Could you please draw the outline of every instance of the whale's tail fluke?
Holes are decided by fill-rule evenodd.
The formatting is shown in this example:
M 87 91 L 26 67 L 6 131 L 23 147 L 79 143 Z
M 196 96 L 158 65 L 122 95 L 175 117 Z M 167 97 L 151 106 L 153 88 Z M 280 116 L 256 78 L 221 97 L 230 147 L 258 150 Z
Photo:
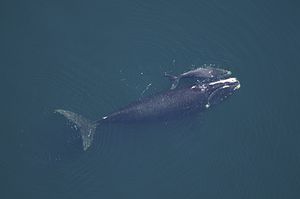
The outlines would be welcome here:
M 91 146 L 94 136 L 96 130 L 97 124 L 96 122 L 93 122 L 78 114 L 74 113 L 70 111 L 59 109 L 57 109 L 53 112 L 61 114 L 67 118 L 70 122 L 74 124 L 74 127 L 79 129 L 83 144 L 83 150 L 85 151 Z
M 180 78 L 181 77 L 177 77 L 177 76 L 166 73 L 164 73 L 164 76 L 169 78 L 169 79 L 172 83 L 171 89 L 173 90 L 174 89 L 178 86 Z

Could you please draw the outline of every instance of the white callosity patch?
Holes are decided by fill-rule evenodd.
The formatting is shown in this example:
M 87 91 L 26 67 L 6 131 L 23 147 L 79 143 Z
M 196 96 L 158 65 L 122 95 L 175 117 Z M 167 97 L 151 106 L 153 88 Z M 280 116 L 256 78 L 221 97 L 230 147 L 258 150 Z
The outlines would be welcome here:
M 234 89 L 235 90 L 239 89 L 241 86 L 239 83 Z
M 202 85 L 198 84 L 199 85 L 195 85 L 190 88 L 193 89 L 197 89 L 195 88 L 200 89 L 202 90 L 200 91 L 204 91 L 207 87 L 206 85 Z
M 229 88 L 231 86 L 227 85 L 225 85 L 221 88 Z
M 210 70 L 209 71 L 210 77 L 213 78 L 214 77 L 212 73 L 214 71 Z
M 240 82 L 235 78 L 230 78 L 226 79 L 220 80 L 213 82 L 209 83 L 209 85 L 214 85 L 220 83 L 231 83 Z

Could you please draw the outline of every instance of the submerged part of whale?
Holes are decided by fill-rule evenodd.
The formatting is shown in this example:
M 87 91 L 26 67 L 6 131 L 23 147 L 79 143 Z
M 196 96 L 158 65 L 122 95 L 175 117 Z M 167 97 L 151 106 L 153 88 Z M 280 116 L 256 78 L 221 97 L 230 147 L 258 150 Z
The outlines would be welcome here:
M 176 76 L 166 73 L 163 75 L 167 77 L 172 81 L 172 84 L 171 88 L 172 90 L 176 88 L 178 86 L 179 82 L 182 78 L 195 78 L 198 80 L 208 80 L 224 78 L 228 77 L 232 74 L 231 71 L 226 70 L 218 68 L 208 67 L 200 67 L 193 70 L 188 71 Z
M 120 109 L 95 121 L 91 121 L 80 115 L 67 110 L 59 109 L 55 110 L 55 112 L 63 115 L 77 127 L 79 128 L 83 143 L 83 149 L 86 150 L 91 146 L 96 129 L 97 126 L 107 123 L 125 122 L 148 121 L 155 120 L 164 121 L 168 119 L 183 116 L 205 110 L 211 106 L 219 103 L 234 93 L 240 86 L 239 82 L 235 77 L 226 79 L 194 85 L 190 87 L 173 90 L 168 90 L 164 92 L 158 93 L 148 97 L 143 98 Z

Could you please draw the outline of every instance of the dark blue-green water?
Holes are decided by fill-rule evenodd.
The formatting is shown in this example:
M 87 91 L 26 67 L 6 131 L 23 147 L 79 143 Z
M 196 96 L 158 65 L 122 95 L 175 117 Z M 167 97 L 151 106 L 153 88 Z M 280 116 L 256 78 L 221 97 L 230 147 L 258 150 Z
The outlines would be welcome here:
M 2 0 L 0 4 L 1 129 L 0 140 L 0 199 L 18 198 L 69 199 L 124 198 L 136 199 L 170 198 L 174 199 L 223 198 L 300 198 L 300 162 L 299 85 L 300 20 L 299 3 L 293 0 L 281 1 L 240 1 L 236 0 L 224 1 L 150 1 L 44 1 L 30 0 L 26 1 Z M 122 126 L 116 125 L 107 125 L 98 129 L 93 146 L 86 152 L 82 151 L 80 138 L 77 132 L 69 127 L 65 119 L 53 113 L 56 108 L 68 109 L 95 120 L 140 97 L 147 85 L 152 84 L 144 95 L 170 88 L 170 82 L 161 75 L 166 71 L 176 74 L 190 69 L 192 65 L 200 66 L 204 64 L 213 64 L 231 70 L 241 83 L 241 89 L 227 101 L 196 117 L 179 120 L 166 124 L 160 123 Z

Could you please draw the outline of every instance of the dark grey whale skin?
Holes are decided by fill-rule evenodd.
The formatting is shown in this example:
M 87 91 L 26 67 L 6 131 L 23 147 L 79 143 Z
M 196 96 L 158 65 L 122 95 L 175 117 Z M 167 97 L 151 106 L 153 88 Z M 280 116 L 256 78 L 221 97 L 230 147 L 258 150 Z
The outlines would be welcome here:
M 60 109 L 54 111 L 66 117 L 74 125 L 75 129 L 79 129 L 82 138 L 83 144 L 82 143 L 84 152 L 91 146 L 95 132 L 97 127 L 102 125 L 106 123 L 126 123 L 145 122 L 161 120 L 165 121 L 186 114 L 190 113 L 194 113 L 204 108 L 208 98 L 208 93 L 198 88 L 191 87 L 175 90 L 169 90 L 164 92 L 158 93 L 152 96 L 143 98 L 124 107 L 106 116 L 101 118 L 100 120 L 92 121 L 78 114 L 71 111 Z
M 195 85 L 181 89 L 169 90 L 155 94 L 149 97 L 143 98 L 124 107 L 108 115 L 103 117 L 100 120 L 92 121 L 82 116 L 71 111 L 60 109 L 54 111 L 64 116 L 73 123 L 77 130 L 79 128 L 83 143 L 83 149 L 86 150 L 91 146 L 95 132 L 97 127 L 105 123 L 124 123 L 159 120 L 164 121 L 181 116 L 199 112 L 208 108 L 212 105 L 219 103 L 234 93 L 240 86 L 239 81 L 235 78 L 229 78 L 229 79 Z
M 201 109 L 205 109 L 205 105 L 207 104 L 207 97 L 208 93 L 197 88 L 182 88 L 184 89 L 171 90 L 154 95 L 155 96 L 148 97 L 132 103 L 106 116 L 102 119 L 97 121 L 98 123 L 115 122 L 127 122 L 155 120 L 168 119 L 183 116 L 181 115 L 197 112 L 201 110 Z

